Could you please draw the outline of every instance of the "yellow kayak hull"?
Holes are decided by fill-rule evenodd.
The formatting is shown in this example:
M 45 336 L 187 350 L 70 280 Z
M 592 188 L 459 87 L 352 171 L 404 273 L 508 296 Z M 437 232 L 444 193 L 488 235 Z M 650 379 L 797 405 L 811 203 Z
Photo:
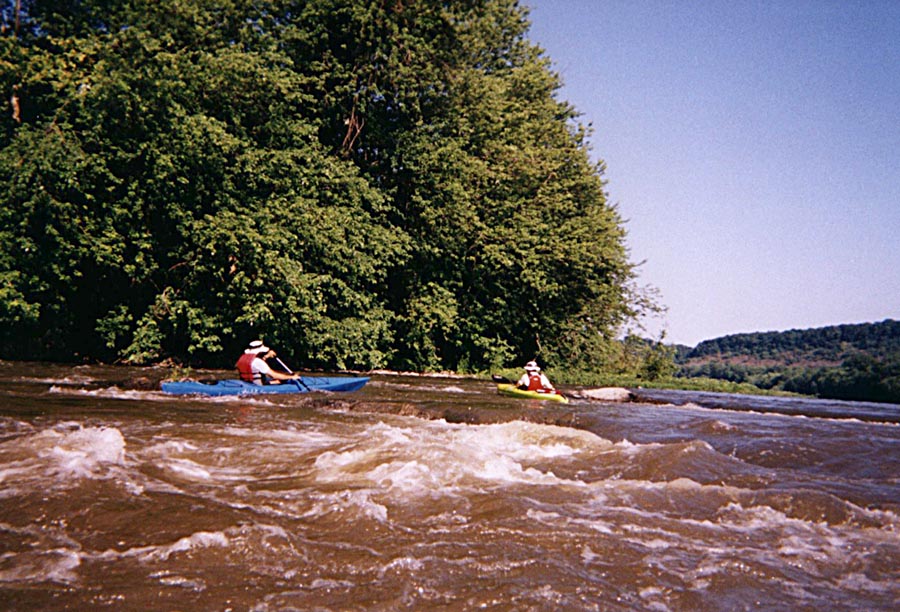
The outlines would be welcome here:
M 568 398 L 558 392 L 552 393 L 544 393 L 519 389 L 513 384 L 497 384 L 498 393 L 502 395 L 524 399 L 530 399 L 544 401 L 553 401 L 561 403 L 569 403 Z

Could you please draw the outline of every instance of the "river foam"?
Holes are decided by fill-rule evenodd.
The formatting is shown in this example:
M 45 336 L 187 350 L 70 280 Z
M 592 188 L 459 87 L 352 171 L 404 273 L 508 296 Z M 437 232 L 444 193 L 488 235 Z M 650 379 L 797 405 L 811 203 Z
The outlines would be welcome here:
M 67 486 L 77 479 L 104 477 L 110 465 L 124 465 L 126 443 L 121 431 L 114 427 L 82 427 L 76 423 L 63 423 L 52 428 L 0 442 L 0 455 L 3 459 L 3 465 L 0 469 L 0 483 L 12 487 L 43 481 L 51 487 Z

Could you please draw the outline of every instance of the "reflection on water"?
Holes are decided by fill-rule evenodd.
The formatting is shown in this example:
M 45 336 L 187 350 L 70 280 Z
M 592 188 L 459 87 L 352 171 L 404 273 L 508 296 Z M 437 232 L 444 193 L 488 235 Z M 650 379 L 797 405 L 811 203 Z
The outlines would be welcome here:
M 577 399 L 563 409 L 498 396 L 489 382 L 378 376 L 360 392 L 348 395 L 202 399 L 170 397 L 129 383 L 163 375 L 152 370 L 0 364 L 0 596 L 3 610 L 126 609 L 270 610 L 425 609 L 575 610 L 896 609 L 899 600 L 900 429 L 888 422 L 790 416 L 749 407 L 756 399 L 725 409 L 712 407 L 707 396 L 676 403 L 608 404 Z M 454 418 L 418 418 L 411 413 Z

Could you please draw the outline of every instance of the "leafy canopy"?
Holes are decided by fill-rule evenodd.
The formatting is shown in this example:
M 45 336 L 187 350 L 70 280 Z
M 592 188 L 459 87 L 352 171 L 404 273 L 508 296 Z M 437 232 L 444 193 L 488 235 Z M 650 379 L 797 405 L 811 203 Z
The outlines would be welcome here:
M 34 0 L 25 3 L 16 29 L 11 10 L 3 13 L 0 83 L 11 106 L 0 117 L 0 170 L 7 179 L 0 194 L 0 355 L 10 357 L 229 365 L 248 339 L 263 337 L 299 366 L 360 369 L 379 368 L 480 370 L 537 357 L 559 367 L 600 368 L 621 358 L 614 339 L 622 325 L 653 305 L 634 292 L 621 219 L 604 195 L 603 164 L 590 162 L 586 130 L 573 108 L 555 97 L 561 85 L 542 50 L 527 40 L 527 12 L 512 0 L 409 0 L 404 2 L 260 0 L 250 3 L 221 0 Z

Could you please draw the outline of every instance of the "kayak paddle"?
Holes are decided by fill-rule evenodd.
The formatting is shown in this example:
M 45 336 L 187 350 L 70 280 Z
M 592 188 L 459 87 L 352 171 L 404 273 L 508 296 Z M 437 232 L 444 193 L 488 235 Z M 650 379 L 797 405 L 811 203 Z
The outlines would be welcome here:
M 278 363 L 290 374 L 295 374 L 291 370 L 281 359 L 276 356 L 275 358 Z M 297 383 L 302 386 L 308 391 L 312 391 L 306 383 L 302 381 L 299 377 L 292 380 Z

